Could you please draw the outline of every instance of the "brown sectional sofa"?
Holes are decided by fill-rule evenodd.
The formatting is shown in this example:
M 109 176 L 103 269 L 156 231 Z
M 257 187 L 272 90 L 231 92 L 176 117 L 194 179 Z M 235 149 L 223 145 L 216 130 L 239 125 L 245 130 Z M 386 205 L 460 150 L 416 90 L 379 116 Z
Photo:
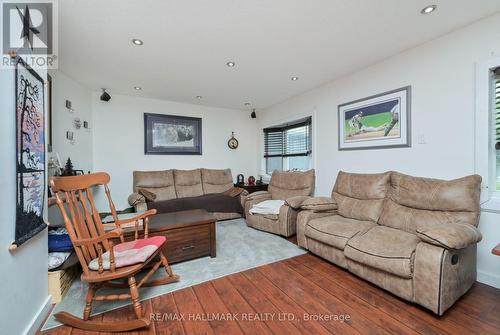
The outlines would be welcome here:
M 479 199 L 481 176 L 475 175 L 449 181 L 414 177 L 395 172 L 388 172 L 380 174 L 358 174 L 339 172 L 331 198 L 313 198 L 308 200 L 309 205 L 303 207 L 297 218 L 297 239 L 300 246 L 403 298 L 421 305 L 441 315 L 472 286 L 476 278 L 476 245 L 481 239 L 481 234 L 477 228 L 480 212 Z M 330 207 L 325 209 L 328 202 Z
M 303 172 L 282 172 L 274 171 L 271 177 L 270 183 L 267 191 L 261 191 L 252 193 L 247 196 L 244 205 L 246 221 L 248 226 L 288 237 L 296 234 L 296 219 L 302 203 L 306 199 L 310 197 L 314 192 L 315 180 L 315 171 L 311 170 Z M 277 200 L 285 200 L 285 204 L 280 209 L 279 215 L 270 215 L 250 214 L 249 211 L 254 204 L 270 199 Z
M 144 211 L 148 209 L 148 203 L 143 195 L 139 193 L 142 189 L 155 195 L 154 202 L 177 201 L 181 199 L 189 200 L 187 199 L 222 193 L 232 189 L 234 187 L 232 174 L 230 169 L 202 169 L 185 170 L 141 171 L 133 171 L 133 192 L 128 199 L 129 204 L 134 207 L 136 211 Z M 213 212 L 218 220 L 238 218 L 242 217 L 242 213 L 234 212 Z M 239 201 L 242 207 L 245 196 L 249 194 L 244 190 L 238 197 Z

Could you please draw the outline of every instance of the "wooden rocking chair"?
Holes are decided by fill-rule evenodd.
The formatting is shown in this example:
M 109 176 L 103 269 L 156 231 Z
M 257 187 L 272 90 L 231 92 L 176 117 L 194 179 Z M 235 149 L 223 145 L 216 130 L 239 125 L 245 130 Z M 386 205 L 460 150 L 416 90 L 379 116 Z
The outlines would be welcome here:
M 61 212 L 69 235 L 83 270 L 81 279 L 89 284 L 85 307 L 82 319 L 66 312 L 60 312 L 54 315 L 57 320 L 69 326 L 85 330 L 113 332 L 128 331 L 149 326 L 150 320 L 144 317 L 138 291 L 139 287 L 161 285 L 178 281 L 180 276 L 174 275 L 161 248 L 165 242 L 165 237 L 159 236 L 148 238 L 148 217 L 157 213 L 155 209 L 149 210 L 134 217 L 126 220 L 119 220 L 107 185 L 110 180 L 109 174 L 101 172 L 86 175 L 55 178 L 51 179 L 51 186 L 56 198 L 57 204 Z M 137 319 L 128 321 L 107 323 L 90 320 L 93 301 L 127 300 L 131 298 Z M 108 200 L 110 209 L 117 228 L 106 233 L 95 205 L 91 189 L 96 186 L 103 186 Z M 96 291 L 103 286 L 120 287 L 129 287 L 130 293 L 124 294 L 96 295 Z M 134 223 L 135 232 L 134 241 L 125 242 L 122 225 Z M 162 266 L 166 272 L 166 276 L 156 280 L 147 282 L 151 275 Z M 153 266 L 137 284 L 135 276 L 147 266 Z M 139 240 L 139 228 L 138 219 L 143 221 L 143 238 Z M 113 240 L 122 242 L 114 246 Z

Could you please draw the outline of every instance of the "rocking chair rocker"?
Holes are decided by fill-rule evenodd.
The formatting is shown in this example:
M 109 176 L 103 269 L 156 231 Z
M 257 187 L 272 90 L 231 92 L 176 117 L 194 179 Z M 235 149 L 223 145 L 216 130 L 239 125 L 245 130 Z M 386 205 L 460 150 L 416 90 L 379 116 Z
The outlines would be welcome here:
M 178 281 L 179 277 L 173 273 L 161 248 L 166 241 L 165 237 L 159 236 L 148 238 L 148 217 L 157 213 L 152 209 L 126 220 L 119 219 L 107 185 L 111 179 L 107 173 L 100 172 L 86 175 L 51 179 L 51 186 L 56 198 L 57 204 L 61 212 L 69 235 L 83 270 L 81 279 L 89 284 L 83 319 L 66 312 L 55 313 L 55 318 L 62 323 L 79 329 L 95 331 L 115 332 L 128 331 L 149 326 L 150 320 L 144 316 L 139 298 L 139 288 L 147 286 L 156 286 Z M 90 320 L 93 301 L 127 300 L 131 298 L 136 316 L 135 320 L 119 322 L 97 322 Z M 110 209 L 117 228 L 106 233 L 95 205 L 91 190 L 94 186 L 103 186 L 108 200 Z M 103 286 L 114 287 L 129 287 L 130 293 L 124 294 L 96 295 L 96 291 Z M 134 223 L 134 241 L 125 242 L 122 225 Z M 147 281 L 160 267 L 164 268 L 167 275 L 159 279 Z M 152 267 L 137 284 L 135 277 L 140 271 L 150 266 Z M 143 238 L 139 239 L 139 220 L 143 220 Z M 121 243 L 114 245 L 113 240 L 119 239 Z

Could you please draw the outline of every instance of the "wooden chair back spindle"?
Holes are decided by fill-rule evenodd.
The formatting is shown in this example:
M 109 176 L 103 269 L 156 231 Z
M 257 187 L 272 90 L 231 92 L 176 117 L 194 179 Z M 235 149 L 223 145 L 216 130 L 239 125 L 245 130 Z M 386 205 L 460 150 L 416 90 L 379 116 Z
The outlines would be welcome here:
M 55 194 L 57 204 L 61 212 L 69 235 L 72 241 L 87 239 L 97 238 L 105 234 L 105 230 L 96 207 L 92 193 L 92 188 L 98 186 L 104 186 L 112 212 L 114 217 L 116 217 L 116 210 L 111 200 L 108 185 L 110 179 L 108 174 L 102 172 L 87 175 L 56 178 L 51 179 L 52 190 Z M 102 254 L 109 250 L 112 255 L 112 248 L 106 239 L 99 242 L 82 244 L 74 243 L 75 250 L 85 273 L 89 271 L 88 266 L 92 259 L 99 258 L 99 272 L 102 272 Z M 111 263 L 114 271 L 114 258 Z

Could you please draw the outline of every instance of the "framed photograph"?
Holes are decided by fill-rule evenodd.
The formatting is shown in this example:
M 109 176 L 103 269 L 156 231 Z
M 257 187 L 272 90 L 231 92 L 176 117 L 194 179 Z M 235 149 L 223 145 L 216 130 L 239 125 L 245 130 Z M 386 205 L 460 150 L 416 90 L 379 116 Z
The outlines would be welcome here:
M 411 121 L 410 117 L 411 105 L 411 86 L 407 86 L 402 88 L 343 104 L 338 106 L 339 122 L 339 150 L 349 150 L 372 149 L 403 147 L 411 147 Z
M 45 93 L 44 80 L 32 68 L 25 64 L 20 57 L 16 57 L 15 79 L 16 133 L 16 167 L 17 201 L 15 239 L 14 245 L 19 246 L 47 227 L 43 219 L 43 213 L 46 190 L 45 183 L 45 141 L 46 141 L 44 108 L 45 104 Z
M 200 118 L 159 114 L 144 113 L 145 154 L 185 155 L 202 155 L 202 119 Z

